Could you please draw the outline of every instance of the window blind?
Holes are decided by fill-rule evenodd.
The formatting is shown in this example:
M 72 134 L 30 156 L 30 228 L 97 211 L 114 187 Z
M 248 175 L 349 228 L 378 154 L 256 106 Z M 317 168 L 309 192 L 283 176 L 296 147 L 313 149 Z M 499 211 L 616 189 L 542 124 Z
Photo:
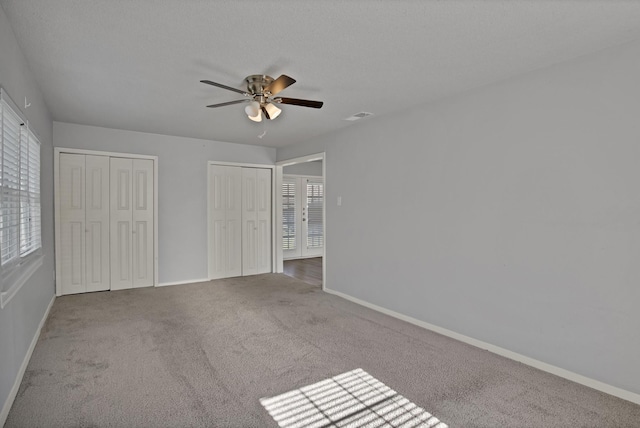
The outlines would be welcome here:
M 40 144 L 34 134 L 29 130 L 25 130 L 24 134 L 27 140 L 27 144 L 21 146 L 21 153 L 25 153 L 24 157 L 20 156 L 28 166 L 22 169 L 23 162 L 21 159 L 21 183 L 24 182 L 24 187 L 21 187 L 20 200 L 21 213 L 20 220 L 20 256 L 22 257 L 27 255 L 41 247 L 40 194 Z
M 9 102 L 3 90 L 0 97 L 0 263 L 3 277 L 7 275 L 13 267 L 18 266 L 23 258 L 41 247 L 40 179 L 40 143 L 35 134 L 16 112 Z
M 18 257 L 20 210 L 20 145 L 22 121 L 10 108 L 4 101 L 0 101 L 2 117 L 2 175 L 0 179 L 1 196 L 0 203 L 0 240 L 1 264 L 6 265 Z
M 320 248 L 324 246 L 323 219 L 323 201 L 324 195 L 322 182 L 308 179 L 307 182 L 307 226 L 308 230 L 307 237 L 307 248 Z
M 296 249 L 296 180 L 284 178 L 282 186 L 283 220 L 283 250 L 292 250 Z

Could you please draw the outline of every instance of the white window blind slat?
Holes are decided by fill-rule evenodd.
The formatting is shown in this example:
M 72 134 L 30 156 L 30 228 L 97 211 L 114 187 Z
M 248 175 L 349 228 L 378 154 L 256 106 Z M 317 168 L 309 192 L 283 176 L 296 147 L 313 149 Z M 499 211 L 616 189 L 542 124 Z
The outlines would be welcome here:
M 283 250 L 296 250 L 296 245 L 296 183 L 295 179 L 289 179 L 285 178 L 282 185 L 283 211 Z
M 10 190 L 3 190 L 2 195 L 2 206 L 0 210 L 0 243 L 1 262 L 3 266 L 18 256 L 19 230 L 20 219 L 19 198 L 19 192 Z
M 25 204 L 25 212 L 23 216 L 24 222 L 24 228 L 22 229 L 20 255 L 24 256 L 31 253 L 41 247 L 40 230 L 41 226 L 40 211 L 40 163 L 39 159 L 40 153 L 40 145 L 34 134 L 29 130 L 27 130 L 27 144 L 20 145 L 26 155 L 25 158 L 29 168 L 25 172 L 25 180 L 27 184 L 27 191 L 24 196 Z
M 28 157 L 29 161 L 30 168 L 28 174 L 30 193 L 38 195 L 40 194 L 40 145 L 38 141 L 33 134 L 29 139 Z
M 20 175 L 19 179 L 20 185 L 21 194 L 27 193 L 29 189 L 28 186 L 29 166 L 28 145 L 28 134 L 26 129 L 24 126 L 21 128 L 20 139 L 20 165 L 19 169 Z
M 307 183 L 307 226 L 308 230 L 307 237 L 307 248 L 322 248 L 324 244 L 323 219 L 323 197 L 324 199 L 323 183 L 318 181 L 308 180 Z

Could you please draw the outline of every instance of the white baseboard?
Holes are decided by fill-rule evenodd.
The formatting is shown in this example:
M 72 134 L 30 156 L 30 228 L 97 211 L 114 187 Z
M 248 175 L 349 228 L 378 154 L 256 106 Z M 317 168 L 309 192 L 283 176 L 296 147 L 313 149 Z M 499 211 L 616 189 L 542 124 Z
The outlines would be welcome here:
M 566 379 L 640 405 L 640 394 L 625 390 L 587 377 L 570 371 L 517 353 L 461 334 L 411 317 L 376 305 L 335 290 L 324 288 L 325 292 L 332 294 L 366 307 L 393 317 L 435 332 L 496 354 L 522 363 Z
M 156 286 L 159 287 L 169 286 L 176 285 L 190 284 L 197 283 L 208 282 L 211 280 L 207 278 L 202 278 L 204 279 L 196 279 L 183 281 L 173 282 L 168 282 L 160 283 Z
M 41 330 L 47 319 L 52 306 L 55 300 L 56 296 L 54 295 L 45 312 L 36 331 L 18 372 L 13 386 L 2 408 L 0 415 L 0 427 L 4 426 L 12 405 L 18 392 L 25 372 L 31 357 L 40 335 Z

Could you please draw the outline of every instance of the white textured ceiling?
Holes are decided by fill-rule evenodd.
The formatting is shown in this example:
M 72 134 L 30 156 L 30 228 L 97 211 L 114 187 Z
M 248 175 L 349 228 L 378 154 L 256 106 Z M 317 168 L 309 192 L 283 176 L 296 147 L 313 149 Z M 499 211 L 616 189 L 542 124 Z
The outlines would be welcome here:
M 470 1 L 400 1 L 290 0 L 269 1 L 145 0 L 0 0 L 55 120 L 106 127 L 276 147 L 294 143 L 353 124 L 342 119 L 360 111 L 374 112 L 376 117 L 631 40 L 640 38 L 640 2 L 610 0 L 588 1 Z M 298 80 L 280 95 L 325 101 L 322 110 L 287 105 L 277 120 L 259 124 L 247 120 L 242 104 L 214 109 L 204 108 L 209 104 L 238 99 L 241 95 L 199 83 L 204 78 L 243 89 L 244 76 L 263 73 L 276 77 L 284 73 Z M 268 133 L 261 139 L 256 137 L 266 129 Z

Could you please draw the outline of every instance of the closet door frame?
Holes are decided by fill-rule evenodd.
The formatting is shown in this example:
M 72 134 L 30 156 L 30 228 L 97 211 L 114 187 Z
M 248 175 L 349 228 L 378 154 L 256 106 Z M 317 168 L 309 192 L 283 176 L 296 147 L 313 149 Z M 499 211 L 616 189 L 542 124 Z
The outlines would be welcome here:
M 217 161 L 208 161 L 207 168 L 207 231 L 208 253 L 207 257 L 208 275 L 208 279 L 211 280 L 213 271 L 212 260 L 214 245 L 212 241 L 211 225 L 212 221 L 211 209 L 212 199 L 211 201 L 210 176 L 210 167 L 215 165 L 220 166 L 228 166 L 250 168 L 268 169 L 271 175 L 271 237 L 271 272 L 276 272 L 277 263 L 276 259 L 277 231 L 277 223 L 275 222 L 276 214 L 276 198 L 277 194 L 276 189 L 275 165 L 271 164 L 262 164 L 244 163 Z
M 153 188 L 154 210 L 154 254 L 153 259 L 154 263 L 154 287 L 158 287 L 158 185 L 158 156 L 133 154 L 129 153 L 112 152 L 56 147 L 54 149 L 54 207 L 55 255 L 60 254 L 61 243 L 60 216 L 60 205 L 59 198 L 60 192 L 59 181 L 60 175 L 59 162 L 61 153 L 70 154 L 77 154 L 138 159 L 145 159 L 153 161 L 153 176 L 154 184 Z M 56 268 L 55 272 L 56 288 L 56 296 L 62 296 L 60 258 L 56 256 Z

